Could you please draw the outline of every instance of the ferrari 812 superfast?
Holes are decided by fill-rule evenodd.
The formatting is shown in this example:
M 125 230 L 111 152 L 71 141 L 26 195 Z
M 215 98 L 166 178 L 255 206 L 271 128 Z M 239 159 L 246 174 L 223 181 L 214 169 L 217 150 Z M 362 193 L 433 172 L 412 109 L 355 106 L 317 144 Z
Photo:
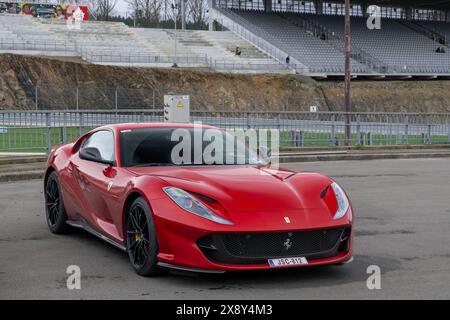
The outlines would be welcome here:
M 352 260 L 353 212 L 348 196 L 340 186 L 330 178 L 317 173 L 293 171 L 275 166 L 258 152 L 225 131 L 213 127 L 196 124 L 154 123 L 106 125 L 83 135 L 74 142 L 54 147 L 49 155 L 44 182 L 47 223 L 52 233 L 63 234 L 74 228 L 80 228 L 127 252 L 132 267 L 139 275 L 148 276 L 159 274 L 168 268 L 186 271 L 218 273 L 229 271 L 284 268 L 330 264 L 335 265 L 344 264 Z M 207 151 L 213 156 L 208 158 L 198 157 Z M 212 142 L 215 134 L 215 149 L 203 140 Z M 182 142 L 180 131 L 189 137 Z M 198 137 L 203 138 L 200 144 L 192 143 Z

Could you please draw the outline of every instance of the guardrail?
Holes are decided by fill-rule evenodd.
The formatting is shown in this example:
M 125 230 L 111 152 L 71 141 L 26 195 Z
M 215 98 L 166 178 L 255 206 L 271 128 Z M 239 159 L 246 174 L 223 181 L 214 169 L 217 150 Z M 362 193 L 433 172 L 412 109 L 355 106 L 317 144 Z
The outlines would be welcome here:
M 0 151 L 23 151 L 44 150 L 48 152 L 53 145 L 73 141 L 84 132 L 98 126 L 115 123 L 140 122 L 163 122 L 163 109 L 156 110 L 118 110 L 46 111 L 0 111 Z M 345 121 L 346 113 L 324 112 L 315 113 L 305 112 L 244 112 L 222 111 L 191 111 L 191 122 L 200 122 L 223 128 L 234 129 L 273 129 L 278 130 L 280 139 L 280 146 L 321 146 L 325 147 L 342 145 L 344 141 Z M 440 114 L 436 113 L 425 114 L 415 113 L 350 113 L 352 145 L 434 144 L 450 144 L 450 114 L 444 113 Z

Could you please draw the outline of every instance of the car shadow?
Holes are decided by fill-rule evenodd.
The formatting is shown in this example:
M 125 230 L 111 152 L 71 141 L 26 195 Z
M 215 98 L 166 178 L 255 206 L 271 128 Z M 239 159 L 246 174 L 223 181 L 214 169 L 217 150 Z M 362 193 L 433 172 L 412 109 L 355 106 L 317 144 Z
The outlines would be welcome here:
M 293 268 L 284 268 L 263 270 L 249 271 L 228 272 L 223 274 L 208 274 L 171 272 L 174 276 L 170 278 L 170 282 L 189 287 L 195 286 L 204 290 L 236 290 L 252 288 L 261 288 L 277 286 L 281 288 L 316 287 L 335 285 L 344 283 L 365 281 L 367 277 L 366 271 L 367 267 L 370 263 L 368 257 L 364 256 L 356 256 L 352 263 L 338 266 L 334 265 Z
M 192 289 L 199 292 L 211 290 L 237 290 L 257 288 L 272 288 L 276 286 L 283 288 L 301 288 L 328 287 L 334 285 L 346 284 L 354 282 L 364 282 L 368 279 L 367 268 L 370 264 L 380 266 L 382 274 L 402 268 L 402 263 L 400 259 L 386 257 L 363 255 L 355 255 L 353 262 L 343 265 L 314 266 L 295 268 L 278 268 L 265 270 L 245 271 L 228 272 L 221 274 L 214 274 L 186 272 L 171 270 L 163 276 L 147 278 L 147 282 L 154 281 Z M 79 241 L 81 245 L 104 251 L 104 255 L 116 258 L 126 266 L 132 277 L 136 276 L 129 264 L 127 254 L 84 231 L 78 229 L 71 232 L 71 237 Z M 130 278 L 126 274 L 123 278 Z

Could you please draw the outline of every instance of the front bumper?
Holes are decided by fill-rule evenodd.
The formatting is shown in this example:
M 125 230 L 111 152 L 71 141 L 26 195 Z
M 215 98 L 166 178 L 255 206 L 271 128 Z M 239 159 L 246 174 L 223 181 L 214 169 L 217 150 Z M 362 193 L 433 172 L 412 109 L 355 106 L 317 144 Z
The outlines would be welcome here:
M 330 264 L 340 264 L 351 260 L 352 256 L 353 233 L 352 228 L 352 211 L 351 207 L 343 219 L 335 221 L 318 212 L 305 211 L 271 213 L 244 213 L 235 216 L 245 217 L 231 225 L 221 225 L 183 211 L 176 205 L 162 199 L 152 202 L 159 247 L 158 260 L 162 266 L 169 266 L 181 269 L 208 272 L 272 269 L 267 260 L 274 258 L 305 256 L 308 260 L 307 266 Z M 248 235 L 256 235 L 256 241 L 261 234 L 267 234 L 274 242 L 269 250 L 256 252 L 250 250 L 240 254 L 242 247 L 234 248 L 231 251 L 229 246 L 221 246 L 219 239 L 226 235 L 236 236 L 238 240 L 243 239 Z M 317 245 L 307 246 L 287 253 L 283 252 L 283 243 L 278 240 L 288 239 L 290 233 L 292 241 L 307 240 L 307 237 L 296 238 L 295 234 L 327 232 L 331 234 L 333 230 L 341 230 L 333 239 L 323 238 L 315 239 Z M 328 240 L 336 239 L 335 243 L 328 241 L 330 245 L 318 246 L 317 242 L 322 243 Z M 287 225 L 284 219 L 284 215 L 290 215 L 292 223 Z M 301 267 L 296 265 L 276 268 Z M 211 250 L 211 245 L 215 247 L 220 250 Z M 345 236 L 344 241 L 340 241 Z M 311 249 L 320 249 L 315 251 Z

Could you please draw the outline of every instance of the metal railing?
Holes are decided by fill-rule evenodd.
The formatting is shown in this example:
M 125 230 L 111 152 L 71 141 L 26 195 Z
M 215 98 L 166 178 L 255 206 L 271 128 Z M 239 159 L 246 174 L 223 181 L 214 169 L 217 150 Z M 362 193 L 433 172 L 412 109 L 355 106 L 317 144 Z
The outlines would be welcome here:
M 205 55 L 196 56 L 190 55 L 164 56 L 148 54 L 144 53 L 122 53 L 104 52 L 100 53 L 96 52 L 85 52 L 83 55 L 83 59 L 89 62 L 94 63 L 115 63 L 138 64 L 171 64 L 175 62 L 178 64 L 208 66 L 209 62 L 208 57 Z
M 141 122 L 163 122 L 163 109 L 156 110 L 122 110 L 44 111 L 0 111 L 0 151 L 49 151 L 53 145 L 73 141 L 83 133 L 95 127 L 114 123 Z M 280 147 L 291 146 L 301 147 L 314 146 L 328 147 L 342 145 L 344 141 L 345 121 L 346 113 L 326 112 L 313 113 L 307 112 L 244 112 L 222 111 L 191 111 L 191 121 L 213 125 L 221 128 L 236 129 L 275 129 L 279 131 Z M 351 138 L 353 145 L 450 144 L 450 114 L 390 113 L 351 113 Z
M 216 70 L 237 71 L 257 71 L 261 72 L 274 73 L 291 72 L 289 68 L 285 65 L 274 63 L 269 63 L 265 62 L 261 63 L 256 62 L 254 63 L 248 63 L 232 61 L 224 59 L 217 59 L 215 60 L 211 60 L 209 64 L 210 67 Z
M 20 40 L 14 40 L 4 39 L 0 38 L 0 50 L 23 50 L 46 51 L 55 51 L 62 52 L 75 53 L 76 47 L 72 42 L 66 41 L 51 41 L 46 39 Z

